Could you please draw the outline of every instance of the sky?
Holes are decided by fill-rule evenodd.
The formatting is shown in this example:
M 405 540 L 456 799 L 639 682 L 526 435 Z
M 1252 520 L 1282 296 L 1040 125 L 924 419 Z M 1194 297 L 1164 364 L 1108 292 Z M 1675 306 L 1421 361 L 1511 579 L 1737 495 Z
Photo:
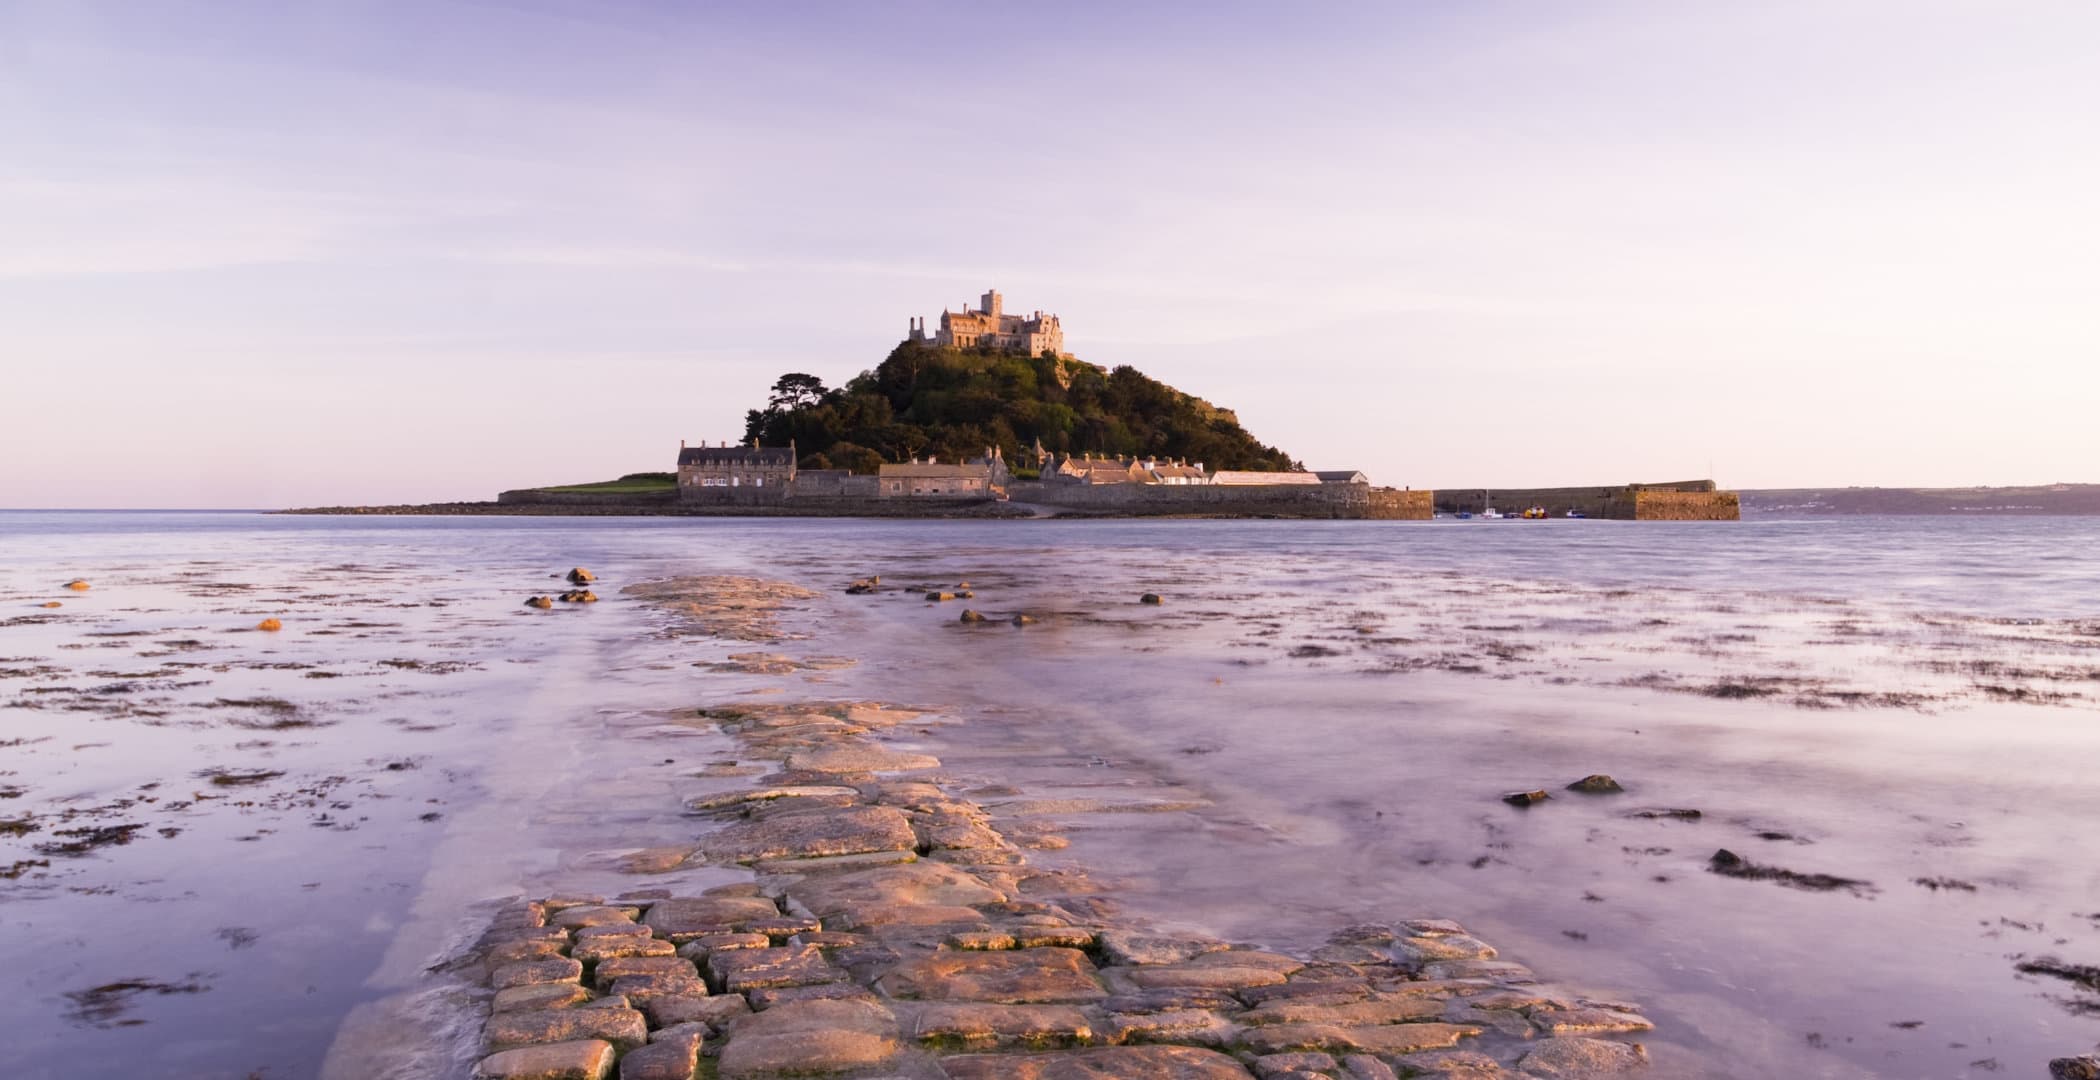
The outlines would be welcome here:
M 909 325 L 999 288 L 1009 309 L 1056 311 L 1079 358 L 1138 369 L 1238 413 L 1245 427 L 1315 468 L 1359 468 L 1392 487 L 1525 486 L 1716 477 L 1726 487 L 2100 482 L 2100 63 L 2100 4 L 1883 2 L 1024 3 L 0 0 L 0 507 L 263 507 L 491 498 L 497 490 L 671 468 L 679 440 L 734 440 L 779 373 L 807 371 L 835 384 L 879 362 Z

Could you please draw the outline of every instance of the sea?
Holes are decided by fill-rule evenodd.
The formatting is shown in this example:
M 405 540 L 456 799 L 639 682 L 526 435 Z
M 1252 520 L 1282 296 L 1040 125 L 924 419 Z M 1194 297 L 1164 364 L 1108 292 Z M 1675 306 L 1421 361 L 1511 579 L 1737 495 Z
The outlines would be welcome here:
M 756 695 L 916 704 L 947 719 L 917 737 L 986 784 L 1056 782 L 1068 789 L 1135 770 L 1191 796 L 1187 807 L 1075 833 L 1055 858 L 1099 874 L 1132 917 L 1304 953 L 1346 926 L 1424 916 L 1454 918 L 1547 981 L 1641 1007 L 1658 1076 L 1823 1078 L 2043 1076 L 2049 1059 L 2100 1048 L 2100 575 L 2100 518 L 1755 518 L 1739 522 L 929 521 L 300 516 L 237 512 L 4 512 L 0 513 L 0 1052 L 15 1078 L 348 1076 L 375 1039 L 429 1038 L 433 1051 L 405 1075 L 466 1076 L 471 1001 L 431 990 L 495 904 L 513 896 L 655 884 L 622 871 L 624 857 L 692 836 L 678 794 L 735 752 L 726 739 L 664 718 Z M 624 586 L 684 574 L 788 581 L 810 591 L 778 613 L 778 641 L 684 635 Z M 577 566 L 593 570 L 598 603 L 525 608 Z M 406 1006 L 430 1013 L 425 1033 L 374 1026 Z M 1600 772 L 1625 791 L 1587 796 L 1566 785 Z M 677 883 L 717 884 L 738 871 L 702 867 Z M 1551 797 L 1520 809 L 1502 796 L 1531 789 Z M 874 574 L 882 591 L 849 596 L 846 584 Z

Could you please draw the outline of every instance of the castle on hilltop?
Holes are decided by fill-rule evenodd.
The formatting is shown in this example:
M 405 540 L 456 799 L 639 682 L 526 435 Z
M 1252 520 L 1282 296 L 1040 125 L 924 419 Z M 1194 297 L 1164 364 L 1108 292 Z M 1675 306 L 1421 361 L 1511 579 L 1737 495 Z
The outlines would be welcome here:
M 1060 356 L 1065 349 L 1059 317 L 1038 310 L 1028 317 L 1003 313 L 1003 297 L 996 291 L 987 291 L 982 295 L 977 308 L 943 312 L 938 330 L 929 339 L 923 317 L 913 317 L 910 322 L 909 340 L 916 343 L 955 348 L 989 347 L 996 349 L 1023 349 L 1031 357 L 1041 355 Z

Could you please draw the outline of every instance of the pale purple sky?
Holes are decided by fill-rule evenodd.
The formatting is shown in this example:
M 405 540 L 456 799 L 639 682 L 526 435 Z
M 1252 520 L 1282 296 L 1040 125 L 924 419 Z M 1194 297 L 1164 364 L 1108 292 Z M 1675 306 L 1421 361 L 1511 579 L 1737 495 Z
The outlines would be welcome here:
M 908 324 L 997 286 L 1013 308 L 1058 311 L 1081 358 L 1140 369 L 1236 411 L 1252 432 L 1319 467 L 1355 466 L 1396 487 L 1609 483 L 1713 474 L 1729 486 L 2100 481 L 2100 63 L 2100 4 L 2071 2 L 993 4 L 0 0 L 0 506 L 262 506 L 490 497 L 500 488 L 671 467 L 678 440 L 732 439 L 779 372 L 810 371 L 835 384 L 880 360 Z

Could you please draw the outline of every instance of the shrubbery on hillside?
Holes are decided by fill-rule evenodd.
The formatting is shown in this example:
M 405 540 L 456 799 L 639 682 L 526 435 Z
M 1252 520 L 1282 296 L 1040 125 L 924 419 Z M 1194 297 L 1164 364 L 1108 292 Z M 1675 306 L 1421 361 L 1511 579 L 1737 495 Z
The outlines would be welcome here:
M 1127 366 L 1107 370 L 1072 359 L 987 350 L 955 350 L 904 342 L 877 367 L 832 390 L 814 376 L 793 372 L 776 381 L 768 407 L 749 411 L 745 437 L 773 447 L 795 441 L 804 468 L 844 468 L 871 474 L 882 464 L 928 455 L 954 462 L 997 446 L 1014 467 L 1033 463 L 1024 453 L 1038 440 L 1052 452 L 1186 459 L 1214 469 L 1279 470 L 1297 467 L 1285 452 L 1258 442 L 1240 426 L 1233 413 L 1173 389 Z

